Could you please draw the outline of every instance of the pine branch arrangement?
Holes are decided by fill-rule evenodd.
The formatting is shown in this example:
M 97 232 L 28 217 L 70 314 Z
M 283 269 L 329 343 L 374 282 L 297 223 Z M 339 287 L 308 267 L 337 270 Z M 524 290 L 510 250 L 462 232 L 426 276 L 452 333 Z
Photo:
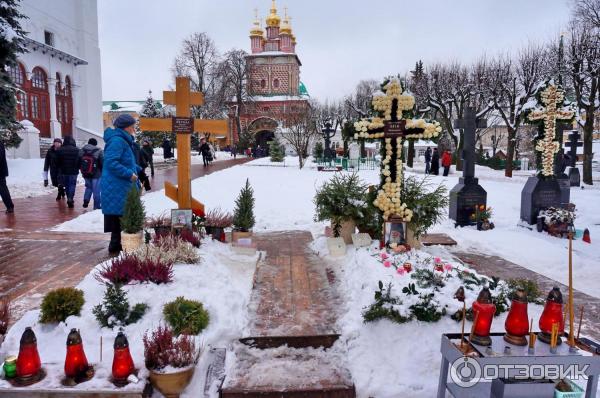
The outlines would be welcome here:
M 249 180 L 247 179 L 245 186 L 241 191 L 235 203 L 236 204 L 233 221 L 234 228 L 239 231 L 248 232 L 255 224 L 255 219 L 253 210 L 255 201 L 253 195 L 253 189 L 249 183 Z
M 282 162 L 284 159 L 284 155 L 282 147 L 277 138 L 273 138 L 273 140 L 269 142 L 269 144 L 270 150 L 269 148 L 270 158 L 271 162 Z
M 123 216 L 121 218 L 121 229 L 126 233 L 133 234 L 142 231 L 145 219 L 145 210 L 138 191 L 137 187 L 133 185 L 127 196 L 125 204 Z

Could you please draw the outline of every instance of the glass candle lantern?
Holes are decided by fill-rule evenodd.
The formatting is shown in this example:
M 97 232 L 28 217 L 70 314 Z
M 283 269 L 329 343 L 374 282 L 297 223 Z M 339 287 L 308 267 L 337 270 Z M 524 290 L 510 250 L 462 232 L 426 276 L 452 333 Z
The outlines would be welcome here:
M 19 352 L 16 363 L 16 373 L 19 378 L 31 378 L 36 376 L 41 369 L 41 363 L 37 347 L 37 340 L 35 334 L 31 328 L 32 327 L 27 327 L 23 333 L 20 342 Z
M 496 306 L 492 303 L 491 294 L 488 288 L 484 287 L 479 294 L 478 298 L 473 304 L 472 308 L 473 312 L 473 318 L 475 323 L 471 342 L 479 345 L 486 346 L 491 345 L 490 331 L 493 318 L 496 311 Z
M 16 375 L 16 363 L 17 357 L 13 355 L 6 357 L 3 366 L 4 373 L 6 378 L 9 379 L 14 378 Z
M 82 339 L 78 330 L 76 329 L 72 329 L 69 334 L 67 340 L 66 355 L 64 369 L 66 376 L 72 378 L 85 374 L 89 367 L 87 359 L 83 348 Z
M 518 289 L 515 293 L 512 301 L 510 310 L 505 322 L 505 327 L 506 333 L 504 336 L 504 340 L 509 343 L 516 345 L 523 346 L 527 345 L 527 340 L 525 336 L 529 333 L 528 301 L 526 292 L 522 289 Z
M 135 368 L 129 349 L 128 340 L 121 330 L 119 332 L 114 343 L 114 354 L 112 368 L 112 373 L 113 379 L 116 384 L 126 384 L 128 376 L 134 372 Z
M 558 287 L 554 287 L 549 293 L 547 299 L 544 309 L 539 320 L 539 325 L 540 331 L 538 334 L 538 339 L 545 343 L 550 344 L 551 340 L 552 328 L 554 324 L 559 324 L 557 344 L 561 345 L 561 340 L 560 336 L 564 334 L 563 302 L 562 295 Z

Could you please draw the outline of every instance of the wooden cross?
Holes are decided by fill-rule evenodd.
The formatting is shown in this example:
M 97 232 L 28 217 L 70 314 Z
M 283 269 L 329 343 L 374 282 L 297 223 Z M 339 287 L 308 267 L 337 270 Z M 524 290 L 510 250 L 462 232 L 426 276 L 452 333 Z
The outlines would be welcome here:
M 381 173 L 384 177 L 375 204 L 381 211 L 386 221 L 392 218 L 399 218 L 409 222 L 412 217 L 412 210 L 407 208 L 401 201 L 400 195 L 402 183 L 402 150 L 405 139 L 429 139 L 439 135 L 441 128 L 437 122 L 430 122 L 423 119 L 407 119 L 403 117 L 403 112 L 411 113 L 414 106 L 414 97 L 402 93 L 402 88 L 400 83 L 397 79 L 393 79 L 384 87 L 385 93 L 373 96 L 373 109 L 384 116 L 363 119 L 355 124 L 356 133 L 355 138 L 359 140 L 381 140 L 384 147 L 385 156 L 381 164 Z
M 176 106 L 176 116 L 171 118 L 139 118 L 140 130 L 145 131 L 160 131 L 177 133 L 178 177 L 178 186 L 165 181 L 165 192 L 166 196 L 177 202 L 180 209 L 192 209 L 204 212 L 204 205 L 192 197 L 191 192 L 191 132 L 208 132 L 222 134 L 226 134 L 228 130 L 227 120 L 210 120 L 194 119 L 191 115 L 190 107 L 204 105 L 203 93 L 190 91 L 190 79 L 186 77 L 176 77 L 176 91 L 163 91 L 163 103 Z

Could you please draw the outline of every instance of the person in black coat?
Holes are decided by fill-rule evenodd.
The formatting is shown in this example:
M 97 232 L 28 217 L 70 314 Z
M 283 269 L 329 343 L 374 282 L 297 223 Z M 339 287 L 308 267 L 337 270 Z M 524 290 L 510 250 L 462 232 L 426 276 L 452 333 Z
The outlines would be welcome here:
M 439 175 L 439 162 L 440 158 L 439 153 L 437 148 L 434 148 L 433 151 L 431 159 L 431 166 L 430 173 L 434 175 Z
M 430 147 L 427 147 L 427 148 L 424 155 L 425 165 L 425 174 L 429 174 L 430 172 L 430 166 L 431 162 L 432 152 Z
M 47 152 L 45 157 L 44 166 L 43 173 L 44 171 L 44 186 L 47 187 L 48 185 L 48 173 L 50 176 L 51 185 L 58 188 L 58 193 L 56 199 L 58 201 L 66 196 L 64 186 L 61 180 L 57 161 L 58 155 L 58 150 L 62 145 L 62 140 L 59 138 L 54 138 L 53 144 Z
M 170 141 L 166 138 L 165 138 L 162 145 L 163 151 L 163 156 L 165 160 L 172 158 L 174 158 L 173 157 L 172 147 Z
M 80 165 L 80 152 L 76 145 L 75 140 L 70 136 L 66 136 L 61 147 L 57 152 L 57 162 L 60 174 L 65 188 L 67 199 L 67 204 L 69 208 L 74 208 L 74 199 L 77 181 L 77 177 L 79 173 Z
M 8 177 L 8 168 L 4 143 L 0 140 L 0 196 L 3 202 L 6 207 L 6 214 L 14 213 L 14 204 L 12 201 L 10 193 L 8 189 L 6 181 L 6 177 Z
M 150 182 L 145 170 L 148 166 L 149 162 L 149 157 L 147 153 L 143 150 L 137 142 L 134 142 L 132 146 L 137 165 L 140 166 L 141 170 L 138 174 L 138 178 L 140 182 L 144 187 L 145 190 L 147 191 L 151 190 Z
M 154 177 L 154 170 L 153 159 L 154 151 L 150 141 L 146 139 L 142 143 L 142 151 L 144 151 L 146 155 L 146 157 L 148 161 L 149 167 L 150 165 L 151 176 Z
M 201 144 L 199 148 L 200 151 L 203 159 L 203 163 L 205 167 L 208 166 L 210 161 L 212 160 L 210 147 L 204 138 L 201 139 Z

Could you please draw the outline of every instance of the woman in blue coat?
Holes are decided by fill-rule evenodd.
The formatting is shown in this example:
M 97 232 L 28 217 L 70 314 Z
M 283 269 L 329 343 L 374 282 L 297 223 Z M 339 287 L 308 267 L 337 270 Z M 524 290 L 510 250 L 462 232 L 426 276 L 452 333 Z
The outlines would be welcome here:
M 132 186 L 137 186 L 139 167 L 136 162 L 132 146 L 134 142 L 135 126 L 136 120 L 128 114 L 122 114 L 113 121 L 114 129 L 107 128 L 104 133 L 105 148 L 101 182 L 102 202 L 102 211 L 104 215 L 104 232 L 112 234 L 109 246 L 109 251 L 112 255 L 121 251 L 121 234 L 120 218 L 123 214 L 126 197 Z

